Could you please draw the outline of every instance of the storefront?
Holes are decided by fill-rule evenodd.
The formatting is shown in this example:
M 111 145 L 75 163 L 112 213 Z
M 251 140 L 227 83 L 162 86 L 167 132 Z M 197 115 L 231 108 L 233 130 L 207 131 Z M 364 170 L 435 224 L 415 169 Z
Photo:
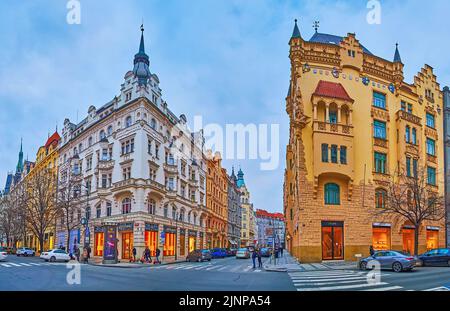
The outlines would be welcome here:
M 186 254 L 186 230 L 184 229 L 180 229 L 180 236 L 179 240 L 180 246 L 180 256 L 185 256 Z
M 344 229 L 343 231 L 344 224 L 343 222 L 335 221 L 322 221 L 322 260 L 340 260 L 344 259 Z
M 76 246 L 78 247 L 80 242 L 80 231 L 79 229 L 75 229 L 70 231 L 69 248 L 67 251 L 69 253 L 73 253 L 74 249 L 75 245 Z
M 403 251 L 413 254 L 414 252 L 414 236 L 415 230 L 413 226 L 404 226 L 402 230 L 403 247 Z
M 175 255 L 176 241 L 176 228 L 167 226 L 164 226 L 165 238 L 163 255 L 166 256 L 173 256 Z
M 375 223 L 372 228 L 373 234 L 373 240 L 372 245 L 375 251 L 376 250 L 387 250 L 391 249 L 391 224 Z
M 440 228 L 436 227 L 427 226 L 426 237 L 426 243 L 427 251 L 430 250 L 435 249 L 439 247 L 439 229 Z
M 192 230 L 189 230 L 188 233 L 189 238 L 188 245 L 188 249 L 190 253 L 196 249 L 196 240 L 197 232 Z
M 145 246 L 149 248 L 151 252 L 151 256 L 156 256 L 156 250 L 158 243 L 158 228 L 159 228 L 158 224 L 149 223 L 145 223 Z
M 121 250 L 122 250 L 121 254 L 122 254 L 121 258 L 124 259 L 129 259 L 132 257 L 133 241 L 133 222 L 128 222 L 130 223 L 122 223 L 118 225 L 118 231 L 121 238 Z
M 94 256 L 102 256 L 103 258 L 104 250 L 104 228 L 102 227 L 94 227 Z

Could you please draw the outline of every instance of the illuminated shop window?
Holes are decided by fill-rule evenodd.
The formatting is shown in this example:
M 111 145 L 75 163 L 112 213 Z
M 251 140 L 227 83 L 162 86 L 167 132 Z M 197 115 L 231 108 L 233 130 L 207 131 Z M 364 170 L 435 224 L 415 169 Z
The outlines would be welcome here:
M 373 246 L 374 250 L 389 250 L 391 247 L 391 228 L 389 227 L 373 227 Z
M 438 240 L 439 242 L 439 231 L 435 230 L 427 230 L 426 237 L 427 241 L 426 239 L 427 250 L 430 250 L 435 249 L 439 247 Z
M 175 237 L 175 233 L 170 233 L 166 232 L 165 235 L 165 240 L 163 256 L 174 256 L 175 254 L 175 241 L 176 241 Z

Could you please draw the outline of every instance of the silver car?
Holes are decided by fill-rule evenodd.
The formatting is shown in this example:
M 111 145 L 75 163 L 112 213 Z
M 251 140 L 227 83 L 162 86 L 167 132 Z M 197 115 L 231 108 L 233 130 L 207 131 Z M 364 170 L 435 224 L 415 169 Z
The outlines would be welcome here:
M 35 256 L 35 251 L 33 249 L 24 247 L 22 247 L 17 249 L 16 254 L 18 257 L 21 256 Z
M 416 266 L 417 258 L 407 253 L 396 251 L 386 250 L 388 251 L 376 251 L 373 256 L 361 259 L 359 266 L 361 270 L 372 269 L 376 267 L 376 262 L 379 262 L 379 269 L 389 269 L 395 272 L 407 271 L 411 270 Z

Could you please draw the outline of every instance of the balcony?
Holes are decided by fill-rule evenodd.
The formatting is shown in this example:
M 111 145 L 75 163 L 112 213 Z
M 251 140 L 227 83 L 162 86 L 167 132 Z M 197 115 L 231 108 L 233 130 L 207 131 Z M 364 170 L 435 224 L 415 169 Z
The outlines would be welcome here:
M 167 198 L 175 199 L 177 196 L 177 191 L 175 189 L 167 188 L 166 187 L 167 194 Z
M 429 154 L 427 154 L 427 162 L 431 162 L 432 163 L 437 164 L 437 157 Z
M 385 139 L 379 138 L 375 138 L 375 137 L 373 138 L 374 142 L 373 141 L 374 146 L 375 146 L 387 149 L 388 147 L 388 141 Z
M 411 113 L 409 113 L 405 111 L 399 110 L 396 115 L 396 119 L 397 121 L 402 120 L 404 120 L 408 122 L 416 125 L 421 126 L 421 118 Z
M 149 185 L 156 190 L 161 190 L 159 191 L 165 192 L 166 190 L 165 186 L 164 185 L 157 182 L 158 181 L 150 180 L 151 179 L 147 180 L 147 184 Z
M 329 123 L 321 121 L 314 121 L 313 126 L 313 128 L 314 132 L 332 134 L 336 134 L 353 137 L 353 126 L 346 125 L 342 124 Z
M 132 178 L 124 180 L 114 183 L 113 186 L 113 190 L 117 190 L 125 187 L 134 186 L 136 185 L 136 180 Z
M 178 174 L 178 167 L 176 163 L 170 163 L 172 164 L 166 163 L 164 163 L 164 170 L 169 174 Z
M 98 169 L 101 170 L 108 170 L 113 169 L 114 165 L 115 165 L 115 161 L 113 160 L 100 160 L 98 164 Z

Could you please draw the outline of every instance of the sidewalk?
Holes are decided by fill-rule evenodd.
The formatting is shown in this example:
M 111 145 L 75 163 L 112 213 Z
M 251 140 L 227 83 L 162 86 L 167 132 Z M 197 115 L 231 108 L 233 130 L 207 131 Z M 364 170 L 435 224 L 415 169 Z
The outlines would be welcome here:
M 273 259 L 271 258 L 266 261 L 267 264 L 264 265 L 264 269 L 267 271 L 280 272 L 291 272 L 304 271 L 301 267 L 300 265 L 295 258 L 291 256 L 287 250 L 284 250 L 283 255 L 282 257 L 276 258 L 276 264 L 273 264 Z

